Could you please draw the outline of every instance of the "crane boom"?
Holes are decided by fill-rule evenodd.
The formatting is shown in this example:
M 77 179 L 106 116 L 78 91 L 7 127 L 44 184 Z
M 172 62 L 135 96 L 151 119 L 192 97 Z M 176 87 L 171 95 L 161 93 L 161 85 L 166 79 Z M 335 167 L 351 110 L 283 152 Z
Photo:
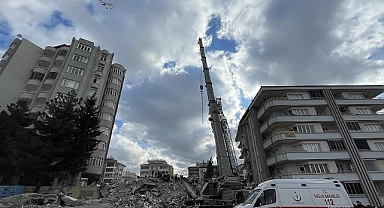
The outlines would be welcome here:
M 213 88 L 212 82 L 210 77 L 209 70 L 205 55 L 203 43 L 201 38 L 199 38 L 198 43 L 200 47 L 201 60 L 203 65 L 203 72 L 207 91 L 209 111 L 210 116 L 211 126 L 213 130 L 216 147 L 217 161 L 220 176 L 233 176 L 238 174 L 237 165 L 235 154 L 230 133 L 228 124 L 223 112 L 221 102 L 221 98 L 215 98 Z

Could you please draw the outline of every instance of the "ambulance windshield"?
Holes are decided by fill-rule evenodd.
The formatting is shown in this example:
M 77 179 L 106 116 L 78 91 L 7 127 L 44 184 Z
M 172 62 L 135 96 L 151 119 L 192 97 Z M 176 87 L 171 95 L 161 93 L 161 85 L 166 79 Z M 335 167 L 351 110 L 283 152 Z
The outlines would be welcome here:
M 247 198 L 244 202 L 246 204 L 252 204 L 252 203 L 257 196 L 261 190 L 262 189 L 255 189 Z

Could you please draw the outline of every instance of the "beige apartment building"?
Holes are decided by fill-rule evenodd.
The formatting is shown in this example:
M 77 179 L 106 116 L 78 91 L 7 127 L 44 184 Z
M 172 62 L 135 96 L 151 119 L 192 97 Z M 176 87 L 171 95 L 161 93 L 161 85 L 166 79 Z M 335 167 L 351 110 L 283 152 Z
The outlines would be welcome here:
M 121 180 L 125 174 L 126 173 L 124 169 L 126 166 L 123 164 L 117 161 L 114 157 L 110 156 L 106 158 L 105 163 L 105 170 L 103 180 L 103 182 L 108 183 Z
M 244 162 L 248 182 L 260 183 L 270 178 L 333 178 L 341 181 L 354 203 L 358 200 L 364 203 L 378 206 L 384 204 L 384 116 L 383 111 L 384 99 L 376 97 L 384 92 L 384 85 L 325 85 L 323 86 L 262 86 L 241 119 L 236 137 L 241 153 L 240 157 Z
M 112 63 L 114 54 L 97 46 L 92 42 L 81 38 L 77 41 L 74 37 L 69 45 L 65 44 L 41 48 L 28 40 L 23 38 L 17 38 L 12 42 L 0 61 L 0 110 L 6 109 L 8 104 L 17 102 L 19 100 L 26 100 L 29 104 L 30 112 L 36 117 L 38 111 L 43 111 L 45 107 L 45 103 L 49 100 L 56 97 L 60 93 L 67 93 L 74 89 L 78 96 L 84 98 L 95 93 L 98 98 L 98 104 L 100 107 L 100 123 L 102 134 L 98 138 L 100 142 L 98 147 L 88 161 L 88 166 L 82 177 L 98 178 L 102 175 L 110 141 L 112 129 L 120 98 L 126 70 L 121 64 L 116 63 Z
M 140 177 L 155 177 L 157 173 L 164 174 L 168 174 L 172 176 L 173 176 L 174 172 L 174 169 L 172 165 L 168 164 L 165 160 L 159 159 L 153 159 L 155 160 L 150 160 L 146 161 L 149 163 L 145 164 L 141 164 L 140 167 Z

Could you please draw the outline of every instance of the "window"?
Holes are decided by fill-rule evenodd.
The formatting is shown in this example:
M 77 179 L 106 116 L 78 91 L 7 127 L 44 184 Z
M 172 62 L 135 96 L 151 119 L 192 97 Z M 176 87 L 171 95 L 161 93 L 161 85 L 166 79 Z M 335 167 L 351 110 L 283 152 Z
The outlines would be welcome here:
M 348 130 L 353 131 L 361 131 L 361 129 L 358 123 L 359 122 L 346 122 L 346 124 L 348 128 Z
M 363 160 L 363 161 L 366 166 L 368 171 L 380 171 L 380 170 L 376 161 L 377 160 Z
M 117 97 L 119 96 L 119 92 L 116 90 L 111 88 L 107 88 L 105 92 L 105 94 L 110 94 Z
M 17 44 L 15 42 L 11 44 L 10 47 L 12 49 L 14 49 L 15 48 Z
M 104 172 L 114 172 L 114 168 L 106 168 L 106 171 Z
M 60 50 L 58 53 L 59 56 L 66 56 L 68 51 L 66 50 Z
M 103 135 L 109 136 L 110 134 L 110 129 L 108 127 L 102 126 L 101 125 L 100 130 L 102 132 L 102 136 Z
M 110 100 L 103 100 L 102 105 L 103 106 L 111 107 L 113 109 L 117 108 L 116 107 L 116 103 Z
M 121 84 L 121 82 L 118 78 L 112 77 L 110 79 L 109 77 L 108 83 L 113 83 L 120 86 Z
M 91 46 L 86 45 L 82 43 L 78 43 L 77 48 L 88 52 L 91 52 Z
M 39 72 L 33 72 L 30 77 L 30 79 L 34 79 L 42 81 L 43 77 L 44 79 L 44 74 Z
M 371 132 L 382 132 L 382 130 L 381 125 L 377 124 L 366 124 L 365 127 L 366 131 Z
M 361 194 L 364 194 L 364 192 L 360 183 L 359 182 L 353 183 L 346 183 L 345 181 L 344 185 L 344 189 L 345 188 L 348 194 L 356 195 L 359 194 L 357 195 Z
M 93 83 L 100 84 L 100 80 L 102 79 L 95 77 L 94 76 Z
M 47 79 L 56 79 L 56 78 L 58 74 L 57 72 L 49 72 L 48 77 L 47 75 Z
M 101 141 L 98 145 L 98 149 L 105 150 L 107 149 L 107 146 L 105 142 Z
M 98 66 L 97 71 L 101 72 L 102 74 L 104 70 L 104 66 Z
M 364 95 L 361 93 L 352 93 L 348 94 L 349 99 L 364 99 Z
M 354 140 L 355 143 L 358 149 L 365 150 L 370 150 L 370 148 L 366 140 L 364 139 L 360 140 Z
M 76 61 L 82 62 L 83 63 L 87 63 L 88 59 L 87 57 L 76 54 L 74 54 L 72 59 Z
M 296 126 L 292 128 L 295 133 L 313 133 L 315 132 L 314 127 L 313 125 L 300 125 Z
M 370 109 L 372 108 L 357 108 L 358 114 L 373 114 L 372 110 Z
M 89 92 L 88 96 L 92 96 L 96 94 L 97 93 L 97 89 L 95 89 L 91 88 Z
M 375 142 L 374 144 L 377 146 L 378 150 L 383 151 L 384 151 L 384 142 Z
M 287 98 L 290 99 L 303 99 L 303 95 L 301 94 L 287 94 Z
M 267 189 L 269 190 L 264 190 L 262 194 L 261 193 L 259 200 L 260 198 L 260 205 L 267 205 L 276 203 L 276 193 L 275 189 Z
M 297 145 L 293 147 L 295 151 L 299 151 L 312 152 L 321 152 L 321 148 L 319 143 L 305 143 L 303 144 Z
M 123 71 L 118 68 L 114 68 L 116 67 L 112 68 L 112 70 L 111 71 L 120 75 L 123 75 Z
M 2 58 L 3 60 L 7 60 L 8 59 L 10 55 L 7 53 L 5 53 Z
M 103 54 L 102 53 L 100 60 L 105 61 L 107 60 L 107 55 Z
M 73 88 L 74 89 L 78 89 L 79 83 L 78 81 L 71 80 L 67 79 L 63 79 L 62 83 L 61 85 L 65 87 Z
M 309 115 L 309 113 L 308 109 L 292 109 L 291 112 L 293 115 Z
M 329 173 L 329 170 L 327 164 L 306 164 L 304 165 L 300 165 L 299 168 L 300 173 Z
M 100 118 L 106 120 L 111 121 L 112 123 L 113 119 L 113 115 L 109 113 L 101 113 L 101 114 Z
M 331 151 L 335 151 L 346 150 L 346 148 L 344 142 L 341 140 L 329 140 L 328 143 L 329 147 Z
M 318 91 L 308 91 L 309 95 L 311 99 L 323 99 L 323 95 L 321 90 L 316 90 Z
M 66 72 L 69 73 L 77 75 L 82 76 L 84 72 L 84 70 L 80 68 L 72 66 L 69 65 Z

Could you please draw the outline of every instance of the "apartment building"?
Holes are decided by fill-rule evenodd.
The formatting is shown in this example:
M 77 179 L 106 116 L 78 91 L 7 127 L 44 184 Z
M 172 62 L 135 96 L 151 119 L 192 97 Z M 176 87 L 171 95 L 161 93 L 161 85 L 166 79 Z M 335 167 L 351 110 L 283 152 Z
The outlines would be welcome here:
M 81 38 L 78 40 L 73 37 L 70 45 L 64 44 L 53 46 L 48 46 L 41 48 L 28 40 L 23 38 L 17 38 L 12 42 L 0 61 L 0 110 L 6 109 L 7 105 L 17 102 L 19 100 L 24 100 L 28 102 L 31 114 L 36 117 L 38 111 L 42 112 L 45 108 L 45 103 L 56 96 L 61 93 L 65 94 L 75 89 L 78 96 L 84 98 L 95 93 L 98 98 L 98 104 L 100 107 L 100 123 L 102 134 L 98 138 L 100 142 L 98 147 L 88 161 L 88 165 L 87 169 L 83 174 L 82 178 L 100 178 L 103 172 L 105 159 L 107 155 L 110 142 L 112 129 L 120 97 L 126 70 L 121 64 L 116 63 L 112 63 L 114 54 L 97 46 L 92 42 Z
M 126 173 L 124 169 L 126 166 L 123 164 L 119 162 L 114 158 L 111 156 L 105 159 L 105 170 L 103 180 L 103 182 L 108 183 L 112 183 L 110 182 L 121 180 L 125 174 Z
M 244 159 L 244 163 L 247 174 L 246 178 L 248 182 L 260 183 L 270 178 L 334 178 L 341 181 L 354 202 L 358 200 L 364 203 L 378 206 L 384 204 L 384 115 L 381 111 L 384 107 L 384 100 L 376 97 L 384 92 L 384 85 L 333 85 L 331 86 L 262 86 L 241 119 L 236 137 L 241 153 L 240 159 Z
M 192 179 L 196 178 L 200 180 L 198 181 L 204 181 L 204 175 L 207 169 L 208 165 L 208 161 L 206 162 L 202 161 L 204 162 L 199 162 L 197 163 L 193 166 L 189 166 L 188 169 L 188 178 L 192 178 Z M 218 166 L 217 165 L 213 165 L 214 173 L 213 177 L 217 177 L 218 170 Z
M 149 163 L 145 164 L 141 164 L 140 167 L 140 177 L 155 177 L 157 173 L 158 174 L 171 174 L 169 175 L 173 176 L 174 169 L 172 165 L 168 164 L 165 160 L 159 159 L 153 159 L 155 160 L 150 160 L 146 161 Z

